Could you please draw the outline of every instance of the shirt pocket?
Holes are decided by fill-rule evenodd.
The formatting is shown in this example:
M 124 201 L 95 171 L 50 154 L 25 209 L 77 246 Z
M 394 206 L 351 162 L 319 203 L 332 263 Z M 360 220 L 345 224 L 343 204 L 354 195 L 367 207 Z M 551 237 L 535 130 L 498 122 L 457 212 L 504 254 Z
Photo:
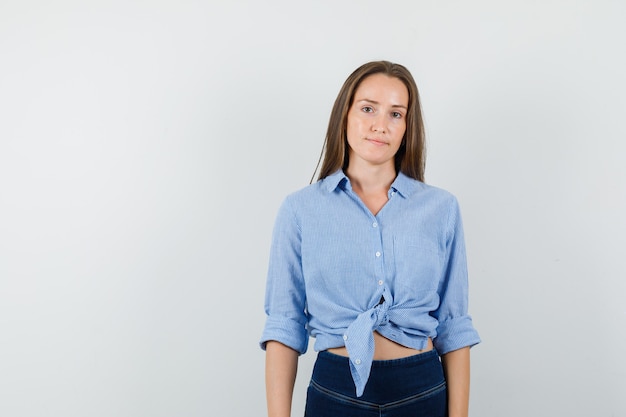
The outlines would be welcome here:
M 436 241 L 425 238 L 419 238 L 395 237 L 393 241 L 393 248 L 395 268 L 396 275 L 395 280 L 397 286 L 404 290 L 415 291 L 436 291 L 438 288 L 439 280 L 441 276 L 441 252 Z

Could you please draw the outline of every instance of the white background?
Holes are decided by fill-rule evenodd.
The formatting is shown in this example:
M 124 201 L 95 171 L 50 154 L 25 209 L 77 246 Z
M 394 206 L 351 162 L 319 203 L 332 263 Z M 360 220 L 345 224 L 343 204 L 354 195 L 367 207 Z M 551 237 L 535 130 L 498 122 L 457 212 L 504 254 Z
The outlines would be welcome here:
M 264 416 L 263 353 L 257 346 L 264 322 L 263 299 L 270 235 L 277 208 L 286 194 L 306 185 L 316 165 L 332 103 L 347 74 L 366 61 L 385 58 L 409 67 L 420 86 L 428 137 L 427 182 L 449 190 L 459 197 L 464 217 L 469 258 L 471 294 L 470 311 L 484 342 L 472 350 L 472 416 L 626 416 L 626 221 L 626 112 L 625 3 L 621 1 L 249 1 L 4 1 L 0 1 L 0 416 Z M 292 415 L 301 415 L 314 352 L 302 357 Z

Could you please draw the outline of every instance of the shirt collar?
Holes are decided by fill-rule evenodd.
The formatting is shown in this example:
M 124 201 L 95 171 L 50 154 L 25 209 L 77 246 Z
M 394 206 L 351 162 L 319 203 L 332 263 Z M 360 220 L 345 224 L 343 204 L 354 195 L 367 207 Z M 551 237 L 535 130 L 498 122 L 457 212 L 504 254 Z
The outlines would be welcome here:
M 411 196 L 420 186 L 420 182 L 411 178 L 400 172 L 397 176 L 393 183 L 391 184 L 391 188 L 397 192 L 405 198 Z
M 344 173 L 342 169 L 339 169 L 332 174 L 324 178 L 323 181 L 324 185 L 329 192 L 333 192 L 341 183 L 349 181 L 347 177 Z
M 413 179 L 400 172 L 391 185 L 392 189 L 404 197 L 408 197 L 418 189 L 420 182 Z M 349 180 L 341 168 L 332 174 L 323 179 L 324 185 L 328 192 L 333 192 L 336 188 L 345 183 L 349 184 Z

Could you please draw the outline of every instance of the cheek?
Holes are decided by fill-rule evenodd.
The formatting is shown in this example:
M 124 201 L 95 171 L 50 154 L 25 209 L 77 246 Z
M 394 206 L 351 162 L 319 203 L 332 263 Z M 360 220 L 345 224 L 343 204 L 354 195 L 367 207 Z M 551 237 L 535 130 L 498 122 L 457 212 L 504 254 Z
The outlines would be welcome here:
M 404 119 L 400 121 L 399 120 L 396 126 L 398 132 L 402 132 L 402 136 L 406 130 L 406 120 Z
M 348 121 L 346 128 L 346 137 L 348 145 L 350 145 L 353 140 L 354 130 L 352 124 L 349 122 Z
M 346 133 L 348 142 L 352 141 L 356 141 L 360 135 L 362 128 L 362 122 L 358 118 L 352 117 L 348 117 L 346 128 Z
M 400 141 L 402 140 L 406 132 L 406 123 L 402 123 L 398 125 L 397 128 L 396 134 Z

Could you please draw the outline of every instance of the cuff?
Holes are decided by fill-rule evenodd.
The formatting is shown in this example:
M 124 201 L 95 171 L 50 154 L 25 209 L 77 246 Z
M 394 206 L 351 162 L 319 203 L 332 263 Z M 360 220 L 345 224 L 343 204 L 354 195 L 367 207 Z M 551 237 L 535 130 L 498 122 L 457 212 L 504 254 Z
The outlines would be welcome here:
M 267 342 L 273 340 L 281 343 L 295 350 L 301 354 L 305 353 L 308 347 L 308 334 L 305 326 L 292 319 L 281 317 L 276 317 L 268 316 L 260 343 L 261 349 L 265 350 Z
M 433 340 L 433 344 L 440 355 L 465 347 L 471 347 L 481 342 L 480 338 L 472 323 L 471 317 L 466 315 L 460 317 L 448 319 L 438 324 L 437 331 L 437 335 Z

